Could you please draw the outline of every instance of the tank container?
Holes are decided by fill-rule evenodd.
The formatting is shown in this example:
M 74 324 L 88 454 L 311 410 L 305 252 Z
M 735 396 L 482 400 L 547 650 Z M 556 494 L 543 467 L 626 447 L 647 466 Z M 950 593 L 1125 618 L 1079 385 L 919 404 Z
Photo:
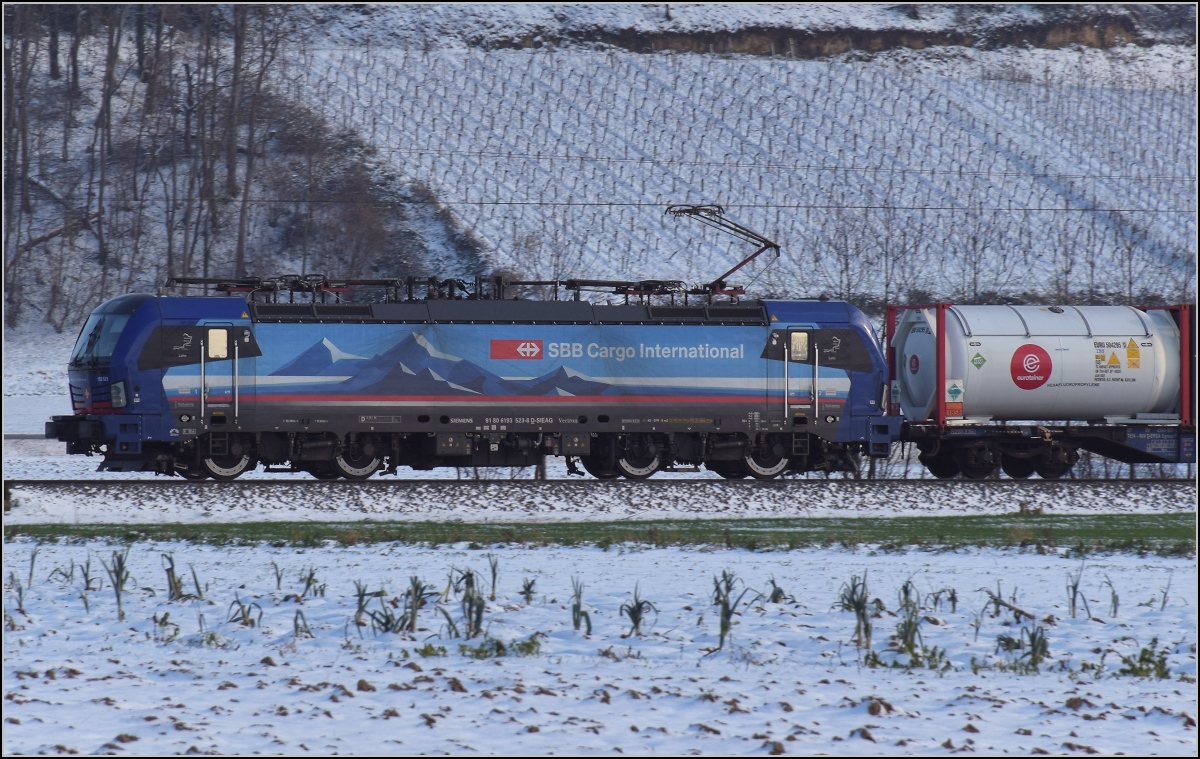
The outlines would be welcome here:
M 945 314 L 945 396 L 947 417 L 998 420 L 1096 421 L 1127 418 L 1168 420 L 1179 413 L 1180 383 L 1179 331 L 1168 312 L 1156 310 L 1143 311 L 1130 307 L 951 306 Z M 936 308 L 903 310 L 892 344 L 897 362 L 893 399 L 907 419 L 917 421 L 935 417 L 938 389 Z

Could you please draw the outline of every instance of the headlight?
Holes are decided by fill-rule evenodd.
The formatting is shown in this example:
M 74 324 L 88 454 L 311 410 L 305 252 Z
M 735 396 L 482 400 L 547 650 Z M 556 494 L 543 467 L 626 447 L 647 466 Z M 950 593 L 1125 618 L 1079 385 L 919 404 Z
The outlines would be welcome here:
M 124 408 L 127 404 L 124 381 L 115 383 L 110 386 L 111 392 L 111 403 L 113 408 Z

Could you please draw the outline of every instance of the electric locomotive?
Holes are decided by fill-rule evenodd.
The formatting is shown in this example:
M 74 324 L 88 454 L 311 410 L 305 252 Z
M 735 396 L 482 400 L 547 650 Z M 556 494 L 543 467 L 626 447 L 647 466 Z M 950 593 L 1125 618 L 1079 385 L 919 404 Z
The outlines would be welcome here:
M 103 454 L 102 469 L 232 479 L 262 464 L 309 472 L 319 478 L 365 478 L 381 470 L 451 466 L 529 466 L 545 455 L 567 456 L 598 478 L 645 478 L 668 466 L 702 464 L 726 477 L 773 478 L 786 471 L 853 470 L 861 454 L 888 456 L 901 424 L 883 408 L 887 362 L 863 312 L 848 303 L 813 301 L 747 301 L 693 305 L 594 304 L 585 300 L 514 300 L 503 297 L 505 282 L 478 283 L 474 293 L 456 280 L 432 283 L 428 297 L 391 297 L 380 303 L 320 303 L 320 296 L 368 284 L 413 290 L 413 281 L 334 282 L 324 278 L 292 278 L 271 282 L 244 279 L 208 282 L 226 295 L 190 297 L 127 295 L 98 307 L 84 327 L 68 368 L 75 415 L 53 417 L 46 435 L 65 441 L 71 453 Z M 602 289 L 633 298 L 670 292 L 670 282 L 603 283 L 574 280 L 560 283 L 570 291 Z M 278 293 L 302 290 L 319 296 L 303 303 L 279 302 Z M 272 303 L 236 296 L 246 293 L 275 293 Z

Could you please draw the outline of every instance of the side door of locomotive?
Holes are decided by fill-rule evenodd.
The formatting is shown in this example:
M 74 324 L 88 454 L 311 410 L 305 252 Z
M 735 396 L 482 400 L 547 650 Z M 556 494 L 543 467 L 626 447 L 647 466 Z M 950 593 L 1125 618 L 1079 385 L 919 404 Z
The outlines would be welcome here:
M 203 325 L 201 339 L 201 398 L 202 418 L 210 430 L 216 432 L 237 430 L 253 414 L 255 398 L 255 357 L 259 354 L 249 324 L 239 325 L 228 323 L 208 323 Z
M 767 418 L 771 420 L 783 420 L 789 427 L 798 415 L 808 419 L 814 416 L 813 399 L 817 391 L 814 361 L 817 330 L 813 325 L 795 325 L 777 326 L 773 325 L 764 354 L 767 359 L 767 381 L 766 390 Z

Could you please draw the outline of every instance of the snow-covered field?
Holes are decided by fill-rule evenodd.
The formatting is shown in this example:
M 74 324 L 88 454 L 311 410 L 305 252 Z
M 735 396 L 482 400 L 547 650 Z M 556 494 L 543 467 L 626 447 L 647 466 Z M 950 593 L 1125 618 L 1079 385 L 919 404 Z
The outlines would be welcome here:
M 116 546 L 97 543 L 40 545 L 21 542 L 5 550 L 4 753 L 458 753 L 465 754 L 720 753 L 944 754 L 954 752 L 1196 754 L 1196 572 L 1192 559 L 1106 556 L 1086 560 L 997 550 L 879 553 L 871 549 L 762 552 L 637 548 L 536 549 L 492 547 L 498 571 L 496 601 L 487 601 L 481 638 L 452 638 L 446 614 L 463 633 L 465 621 L 457 598 L 419 611 L 417 633 L 386 633 L 356 624 L 356 581 L 368 592 L 366 612 L 402 614 L 404 592 L 414 575 L 442 592 L 453 570 L 474 570 L 485 595 L 492 586 L 488 554 L 461 546 L 433 549 L 391 544 L 332 549 L 133 544 L 122 621 L 101 559 L 111 566 Z M 887 608 L 872 619 L 874 668 L 867 649 L 854 646 L 855 615 L 833 608 L 853 575 L 867 578 L 869 594 Z M 901 621 L 901 584 L 916 585 L 920 639 L 936 668 L 887 666 L 912 660 L 888 643 Z M 723 649 L 712 587 L 723 571 L 736 573 L 734 599 L 747 587 Z M 205 598 L 168 601 L 165 556 L 172 557 L 186 594 L 195 594 L 193 570 Z M 1002 636 L 1024 641 L 1041 631 L 1049 651 L 1033 672 L 1028 647 L 1004 652 Z M 983 589 L 993 589 L 1036 618 L 1016 625 L 1009 609 L 994 617 Z M 1078 571 L 1090 613 L 1071 617 L 1064 585 Z M 636 593 L 653 604 L 638 636 L 621 610 Z M 572 624 L 572 578 L 582 583 L 581 602 L 593 629 Z M 1142 652 L 1165 667 L 1166 679 L 1131 674 Z M 776 604 L 756 597 L 772 590 L 771 579 L 790 597 Z M 93 590 L 84 593 L 80 566 L 90 560 Z M 519 594 L 526 580 L 536 582 L 529 604 Z M 31 574 L 21 601 L 11 587 Z M 238 623 L 241 603 L 254 626 Z M 316 590 L 303 594 L 311 570 Z

